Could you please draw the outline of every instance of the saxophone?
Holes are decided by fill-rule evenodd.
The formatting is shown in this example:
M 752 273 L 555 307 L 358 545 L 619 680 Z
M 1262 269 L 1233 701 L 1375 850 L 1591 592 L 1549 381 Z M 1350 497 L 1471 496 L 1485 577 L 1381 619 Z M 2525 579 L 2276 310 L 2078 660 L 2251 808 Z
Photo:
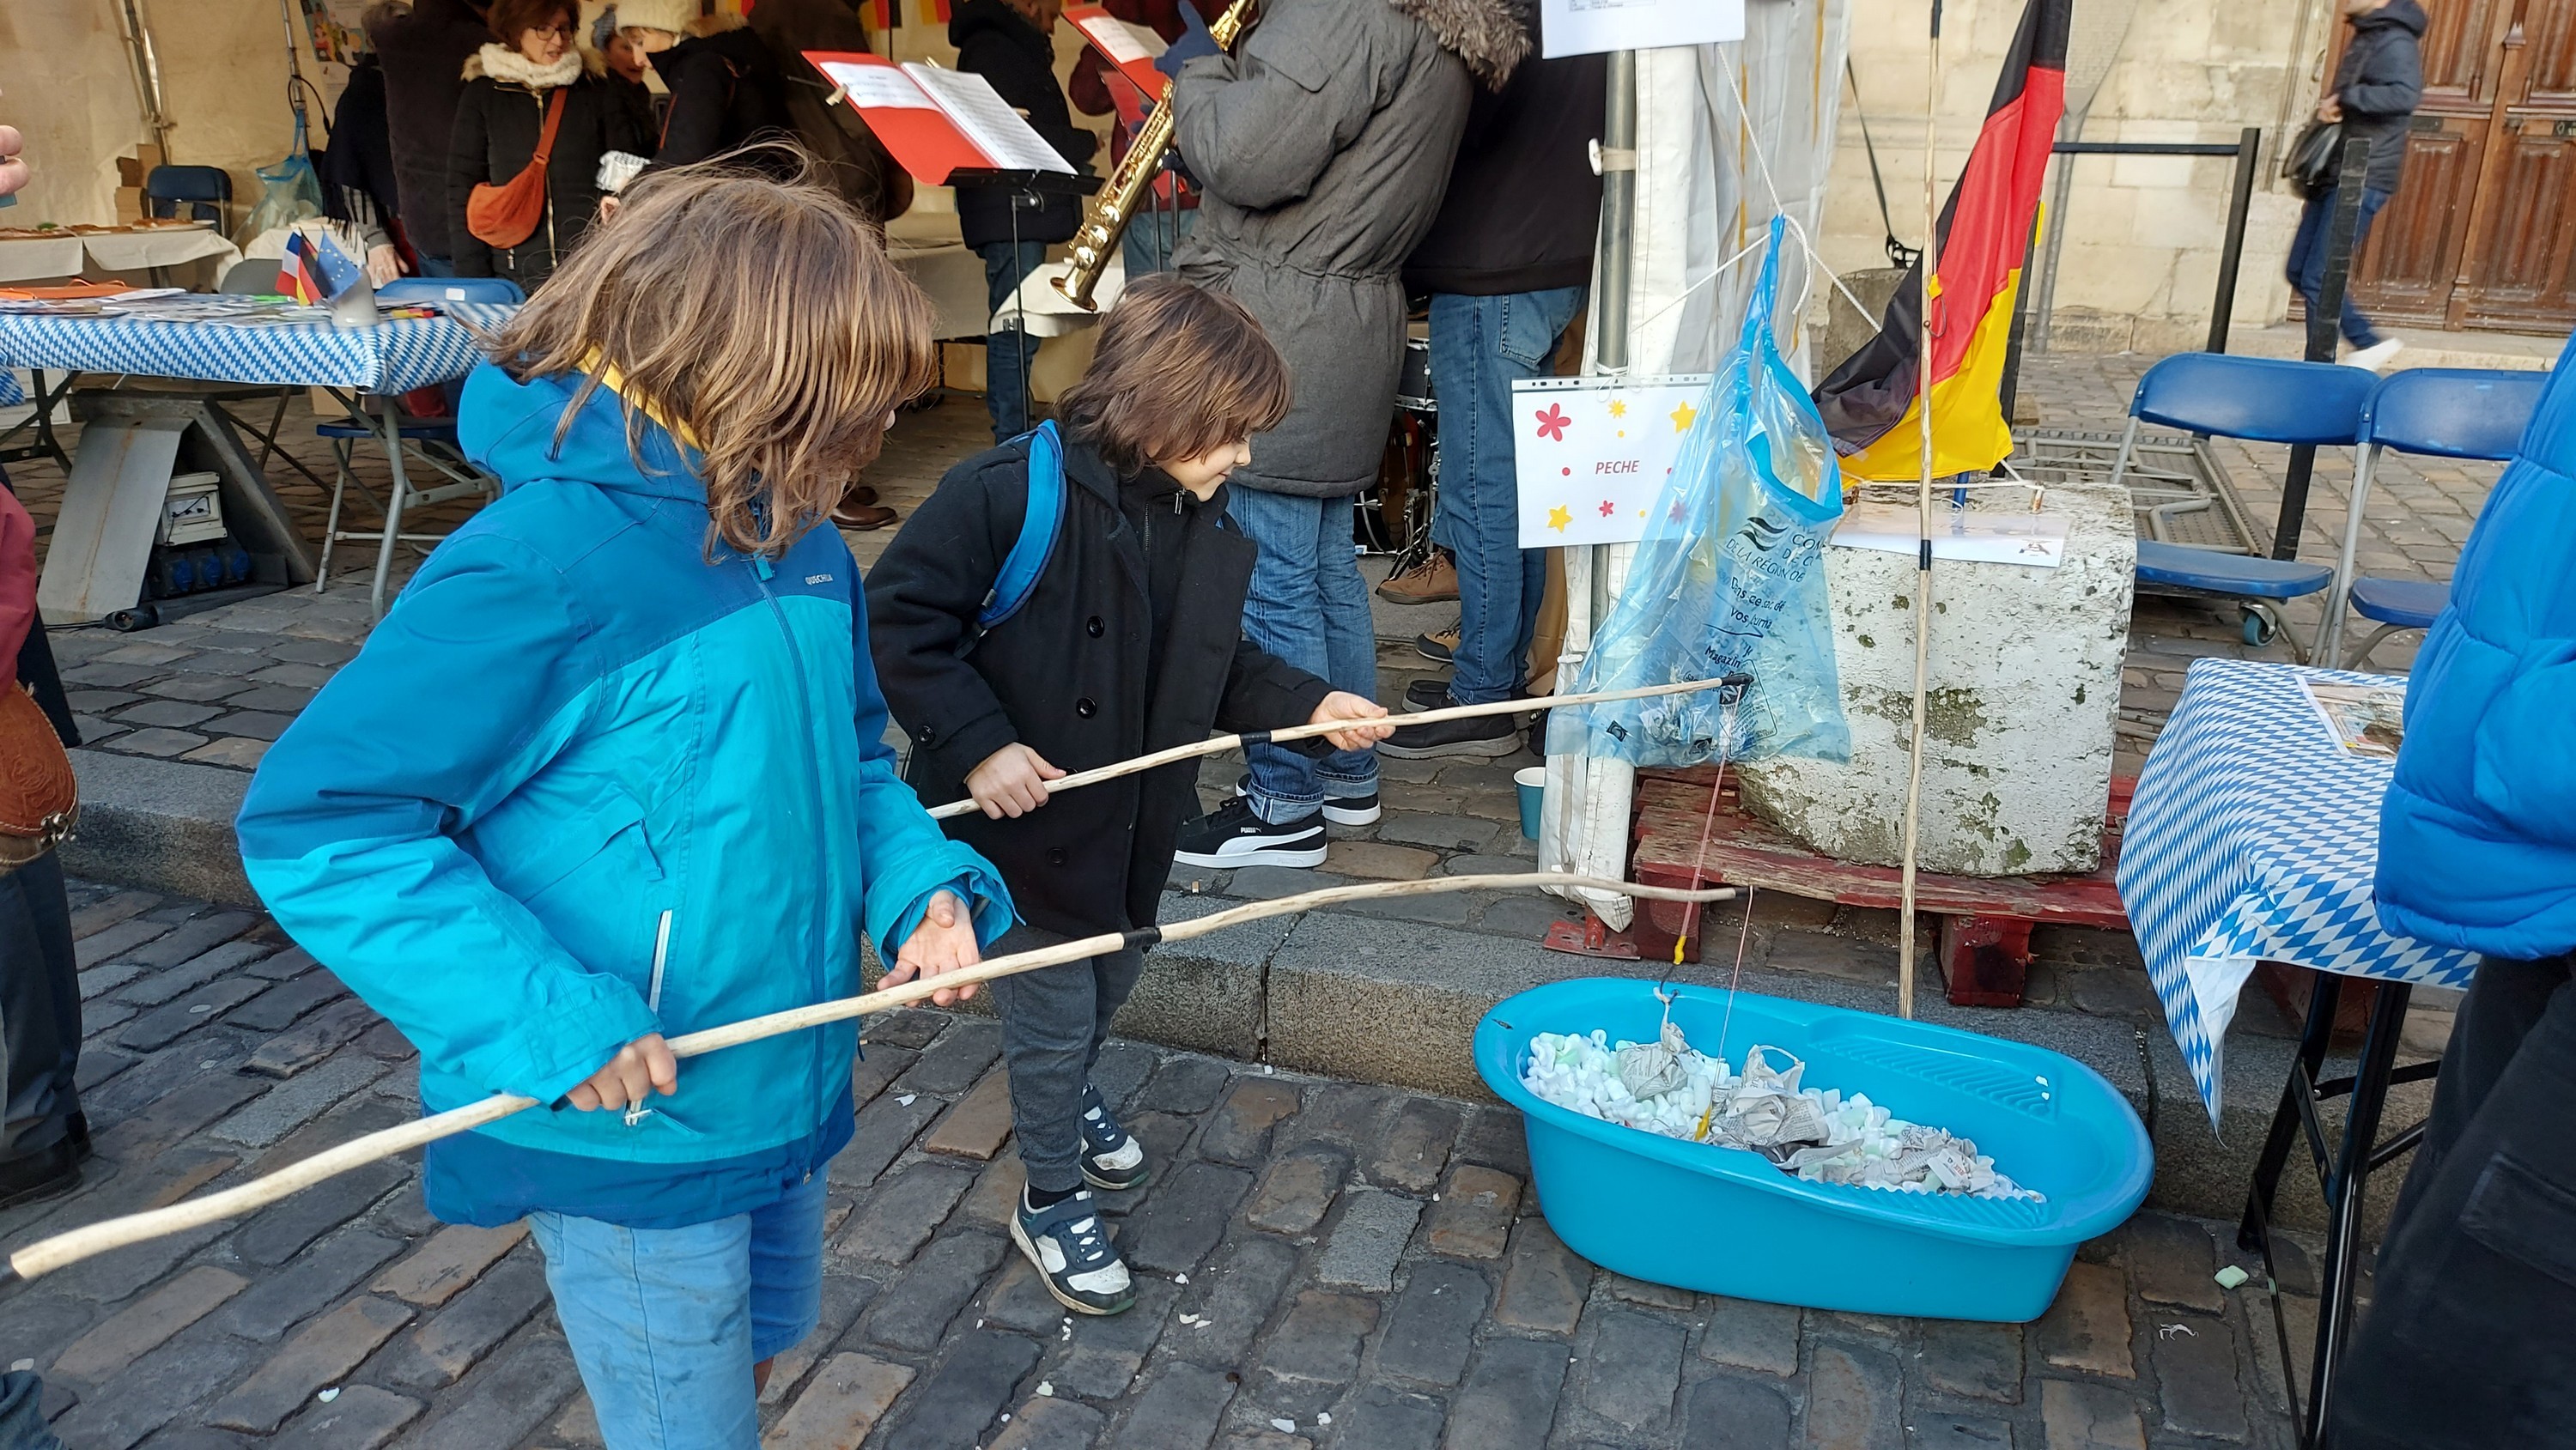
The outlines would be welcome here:
M 1087 206 L 1081 226 L 1068 245 L 1068 271 L 1053 280 L 1054 288 L 1085 311 L 1096 310 L 1092 293 L 1161 167 L 1174 137 L 1173 82 L 1167 81 L 1154 111 L 1139 128 L 1122 162 Z M 1235 0 L 1208 29 L 1219 50 L 1230 50 L 1240 33 L 1250 24 L 1256 0 Z

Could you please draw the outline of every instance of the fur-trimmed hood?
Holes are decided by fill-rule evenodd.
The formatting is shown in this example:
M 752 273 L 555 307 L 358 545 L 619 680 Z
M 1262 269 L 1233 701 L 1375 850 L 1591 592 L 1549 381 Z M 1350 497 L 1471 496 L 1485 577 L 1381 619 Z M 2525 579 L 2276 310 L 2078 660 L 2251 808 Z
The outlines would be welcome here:
M 518 85 L 533 91 L 549 90 L 571 85 L 582 76 L 584 69 L 583 53 L 577 48 L 568 48 L 554 65 L 541 67 L 530 61 L 515 49 L 495 43 L 487 43 L 465 63 L 461 76 L 466 82 L 488 77 L 500 82 Z
M 1425 25 L 1442 47 L 1458 56 L 1485 89 L 1499 92 L 1530 49 L 1530 36 L 1521 8 L 1510 0 L 1387 0 L 1395 10 Z

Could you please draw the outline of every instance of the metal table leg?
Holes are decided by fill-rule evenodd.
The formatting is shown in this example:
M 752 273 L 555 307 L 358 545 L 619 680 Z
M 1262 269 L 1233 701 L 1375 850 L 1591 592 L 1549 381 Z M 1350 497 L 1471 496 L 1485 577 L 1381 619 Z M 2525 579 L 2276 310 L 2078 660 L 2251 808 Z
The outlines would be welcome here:
M 392 478 L 386 509 L 385 529 L 373 578 L 371 593 L 371 621 L 382 619 L 391 560 L 399 542 L 401 516 L 407 494 L 411 491 L 404 462 L 398 398 L 389 395 L 381 399 L 383 411 L 382 436 L 387 446 Z
M 2321 1080 L 2318 1076 L 2330 1044 L 2342 983 L 2338 976 L 2319 972 L 2298 1053 L 2258 1162 L 2238 1238 L 2241 1247 L 2261 1254 L 2273 1284 L 2270 1220 L 2279 1180 L 2293 1149 L 2303 1138 L 2328 1211 L 2327 1243 L 2318 1268 L 2320 1307 L 2308 1403 L 2299 1407 L 2294 1385 L 2291 1392 L 2301 1447 L 2315 1447 L 2330 1415 L 2343 1352 L 2352 1327 L 2369 1174 L 2411 1149 L 2422 1135 L 2419 1123 L 2382 1142 L 2378 1138 L 2390 1086 L 2434 1078 L 2439 1063 L 2394 1066 L 2411 990 L 2408 984 L 2380 981 L 2354 1076 Z M 2329 1137 L 2318 1104 L 2344 1095 L 2352 1099 L 2340 1142 Z M 2293 1352 L 2275 1288 L 2274 1319 L 2285 1370 Z

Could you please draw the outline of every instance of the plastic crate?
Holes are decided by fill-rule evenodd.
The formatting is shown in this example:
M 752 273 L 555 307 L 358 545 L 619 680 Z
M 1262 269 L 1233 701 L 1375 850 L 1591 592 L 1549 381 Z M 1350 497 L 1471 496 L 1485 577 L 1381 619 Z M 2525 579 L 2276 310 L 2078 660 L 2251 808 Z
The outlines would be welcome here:
M 1754 1044 L 1782 1048 L 1807 1062 L 1803 1086 L 1862 1093 L 1902 1118 L 1970 1137 L 2001 1171 L 2046 1200 L 2003 1201 L 1804 1182 L 1748 1151 L 1673 1139 L 1593 1118 L 1537 1099 L 1520 1079 L 1531 1037 L 1606 1030 L 1612 1042 L 1654 1040 L 1664 1011 L 1649 980 L 1591 977 L 1546 985 L 1502 1001 L 1479 1023 L 1473 1043 L 1477 1068 L 1491 1088 L 1525 1115 L 1533 1181 L 1546 1219 L 1565 1244 L 1597 1264 L 1641 1280 L 1735 1297 L 1863 1313 L 2009 1322 L 2036 1319 L 2051 1303 L 2078 1246 L 2124 1222 L 2144 1198 L 2153 1174 L 2152 1148 L 2134 1111 L 2101 1075 L 2058 1052 L 1949 1028 L 1744 992 L 1736 993 L 1722 1051 L 1736 1069 Z M 1681 986 L 1672 1015 L 1695 1049 L 1718 1052 L 1728 993 Z

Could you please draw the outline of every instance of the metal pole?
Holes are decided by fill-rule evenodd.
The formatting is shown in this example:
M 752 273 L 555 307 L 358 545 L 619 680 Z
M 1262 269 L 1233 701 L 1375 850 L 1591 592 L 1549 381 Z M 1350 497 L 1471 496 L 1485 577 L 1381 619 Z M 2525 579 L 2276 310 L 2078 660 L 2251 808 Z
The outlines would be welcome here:
M 1632 50 L 1610 52 L 1606 63 L 1607 97 L 1600 154 L 1603 186 L 1600 249 L 1595 272 L 1597 338 L 1593 344 L 1597 370 L 1606 373 L 1623 372 L 1629 364 L 1629 328 L 1636 173 L 1637 100 L 1636 93 L 1636 55 Z M 1587 647 L 1600 628 L 1610 607 L 1609 546 L 1595 545 L 1590 555 L 1590 606 L 1586 631 Z
M 1931 608 L 1932 572 L 1932 489 L 1935 466 L 1933 425 L 1934 309 L 1943 241 L 1940 230 L 1936 156 L 1942 0 L 1931 0 L 1924 144 L 1925 247 L 1917 269 L 1920 280 L 1917 395 L 1920 459 L 1918 495 L 1918 573 L 1913 597 L 1915 656 L 1911 705 L 1908 783 L 1902 818 L 1898 1015 L 1909 1020 L 1915 1016 L 1917 891 L 1920 795 L 1925 763 L 1929 634 L 1935 617 Z
M 2346 292 L 2363 186 L 2371 148 L 2366 140 L 2359 144 L 2346 143 L 2338 178 L 2335 207 L 2327 229 L 2324 269 L 2318 296 L 2306 319 L 2306 361 L 2332 363 L 2336 357 L 2340 313 Z M 2284 478 L 2283 492 L 2271 557 L 2284 560 L 2296 558 L 2312 478 L 2316 449 L 2312 444 L 2293 446 Z
M 2254 187 L 2261 136 L 2260 128 L 2246 127 L 2241 130 L 2229 212 L 2217 277 L 2207 350 L 2212 353 L 2226 353 L 2252 192 Z
M 2050 232 L 2046 242 L 2044 269 L 2038 281 L 2036 307 L 2028 347 L 2031 352 L 2045 354 L 2051 350 L 2051 320 L 2072 184 L 2073 154 L 2059 152 L 2053 156 L 2052 196 L 2045 214 Z M 2067 141 L 2079 139 L 2085 117 L 2077 114 L 2061 123 Z

